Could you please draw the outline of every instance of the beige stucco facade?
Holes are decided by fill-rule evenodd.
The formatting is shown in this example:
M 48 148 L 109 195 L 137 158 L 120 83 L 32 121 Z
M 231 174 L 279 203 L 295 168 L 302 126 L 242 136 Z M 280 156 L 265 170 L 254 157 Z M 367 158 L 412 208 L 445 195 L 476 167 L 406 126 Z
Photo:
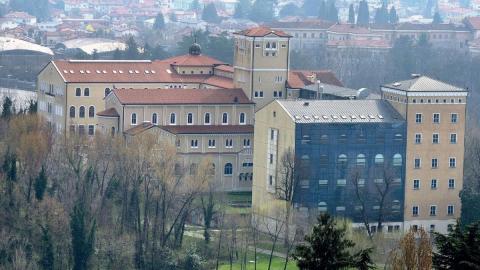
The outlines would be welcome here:
M 406 166 L 404 227 L 407 231 L 411 227 L 423 227 L 428 230 L 434 230 L 446 233 L 449 225 L 455 224 L 456 219 L 460 217 L 461 203 L 459 194 L 463 186 L 464 146 L 467 92 L 412 92 L 396 90 L 382 87 L 383 98 L 387 100 L 406 118 L 407 126 Z M 451 120 L 456 117 L 456 122 Z
M 234 86 L 237 88 L 242 88 L 249 99 L 253 101 L 257 104 L 256 109 L 260 109 L 274 99 L 286 97 L 285 86 L 288 78 L 289 62 L 289 38 L 276 36 L 275 34 L 271 34 L 264 37 L 255 37 L 235 35 L 234 54 Z

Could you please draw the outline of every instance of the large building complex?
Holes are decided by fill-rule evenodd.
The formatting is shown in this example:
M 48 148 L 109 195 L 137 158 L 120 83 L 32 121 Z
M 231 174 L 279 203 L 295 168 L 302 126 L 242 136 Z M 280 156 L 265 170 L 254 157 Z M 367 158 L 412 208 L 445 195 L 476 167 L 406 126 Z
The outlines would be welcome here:
M 360 226 L 367 219 L 374 232 L 381 210 L 388 231 L 420 227 L 446 232 L 449 225 L 454 224 L 459 215 L 460 204 L 459 191 L 462 186 L 465 119 L 465 107 L 467 94 L 466 90 L 425 77 L 417 77 L 412 79 L 382 86 L 382 100 L 315 101 L 303 100 L 274 101 L 256 113 L 255 128 L 253 201 L 254 211 L 275 219 L 276 207 L 283 207 L 284 201 L 278 200 L 278 191 L 285 182 L 284 157 L 292 151 L 297 170 L 292 200 L 295 214 L 291 220 L 296 225 L 304 226 L 320 212 L 325 211 L 350 218 Z
M 207 159 L 212 165 L 215 185 L 219 191 L 249 191 L 253 188 L 253 206 L 255 213 L 274 219 L 274 209 L 286 202 L 278 199 L 278 192 L 282 179 L 285 153 L 292 153 L 295 164 L 292 223 L 305 227 L 320 212 L 326 211 L 352 219 L 356 225 L 368 223 L 371 231 L 378 230 L 377 219 L 381 215 L 388 232 L 421 226 L 444 233 L 460 214 L 459 192 L 462 188 L 466 98 L 466 90 L 423 76 L 381 86 L 381 97 L 370 101 L 370 91 L 346 88 L 329 70 L 290 70 L 290 47 L 293 37 L 285 32 L 264 27 L 257 27 L 235 33 L 233 66 L 201 54 L 201 45 L 193 44 L 187 54 L 157 61 L 67 60 L 52 61 L 38 74 L 38 96 L 39 112 L 58 132 L 89 136 L 101 132 L 130 139 L 140 134 L 151 133 L 174 144 L 179 157 L 178 166 L 193 175 L 201 162 Z M 358 34 L 342 35 L 342 26 L 336 25 L 327 33 L 336 42 L 367 36 L 374 40 L 378 34 L 360 29 Z

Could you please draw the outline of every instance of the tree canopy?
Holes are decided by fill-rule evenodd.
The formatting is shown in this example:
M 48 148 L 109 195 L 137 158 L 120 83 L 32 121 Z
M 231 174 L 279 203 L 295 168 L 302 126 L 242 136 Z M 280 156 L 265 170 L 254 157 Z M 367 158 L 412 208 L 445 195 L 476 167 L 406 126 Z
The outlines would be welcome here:
M 160 13 L 162 12 L 158 13 L 156 17 L 153 25 L 153 29 L 158 30 L 160 30 L 164 28 L 165 26 L 165 20 L 163 14 L 164 13 Z
M 249 15 L 250 19 L 257 22 L 269 22 L 273 20 L 274 16 L 274 8 L 275 4 L 273 0 L 256 0 L 253 5 L 251 11 Z
M 369 10 L 368 3 L 364 0 L 362 0 L 359 4 L 359 6 L 357 18 L 357 24 L 362 25 L 368 25 L 370 20 Z
M 348 23 L 353 24 L 355 24 L 355 12 L 353 4 L 350 4 L 349 6 L 349 10 Z
M 301 270 L 315 270 L 320 269 L 324 270 L 331 269 L 339 269 L 351 267 L 362 269 L 373 269 L 372 261 L 370 257 L 371 249 L 361 250 L 352 254 L 351 249 L 355 247 L 355 243 L 346 238 L 346 228 L 338 226 L 335 220 L 330 215 L 325 213 L 319 216 L 317 220 L 319 222 L 314 226 L 310 235 L 305 236 L 305 244 L 301 244 L 296 247 L 293 257 L 297 260 L 297 264 Z
M 202 20 L 203 20 L 210 23 L 217 23 L 221 21 L 220 17 L 218 15 L 217 10 L 214 3 L 209 3 L 208 6 L 207 4 L 203 10 L 202 16 Z

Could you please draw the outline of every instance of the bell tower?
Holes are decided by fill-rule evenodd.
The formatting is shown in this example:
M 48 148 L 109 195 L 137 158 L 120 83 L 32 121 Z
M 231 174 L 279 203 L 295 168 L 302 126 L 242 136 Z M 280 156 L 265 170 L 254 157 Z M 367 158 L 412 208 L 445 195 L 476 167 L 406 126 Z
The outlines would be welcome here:
M 291 36 L 283 32 L 264 27 L 257 27 L 234 33 L 235 44 L 234 47 L 234 86 L 238 88 L 242 88 L 249 99 L 256 103 L 256 111 L 275 99 L 282 99 L 286 98 L 286 82 L 288 78 L 289 66 L 289 43 Z

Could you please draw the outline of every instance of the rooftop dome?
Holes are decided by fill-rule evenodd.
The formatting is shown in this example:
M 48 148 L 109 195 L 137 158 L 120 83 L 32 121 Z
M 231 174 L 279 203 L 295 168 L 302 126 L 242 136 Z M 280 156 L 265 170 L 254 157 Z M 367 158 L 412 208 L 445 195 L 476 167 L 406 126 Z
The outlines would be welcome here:
M 189 49 L 189 54 L 192 55 L 200 55 L 201 53 L 201 46 L 197 43 L 196 42 L 192 44 Z

